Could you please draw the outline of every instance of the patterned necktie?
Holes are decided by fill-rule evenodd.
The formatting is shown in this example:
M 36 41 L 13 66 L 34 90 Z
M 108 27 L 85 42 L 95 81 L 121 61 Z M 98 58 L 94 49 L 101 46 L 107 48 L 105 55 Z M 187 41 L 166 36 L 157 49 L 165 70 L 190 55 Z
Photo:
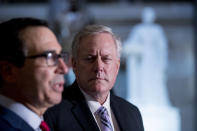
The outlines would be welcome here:
M 100 116 L 101 124 L 101 128 L 100 126 L 101 130 L 102 131 L 113 131 L 113 129 L 109 119 L 109 116 L 106 108 L 102 106 L 95 112 Z
M 46 122 L 44 121 L 42 121 L 40 125 L 40 129 L 43 131 L 50 131 L 50 130 Z

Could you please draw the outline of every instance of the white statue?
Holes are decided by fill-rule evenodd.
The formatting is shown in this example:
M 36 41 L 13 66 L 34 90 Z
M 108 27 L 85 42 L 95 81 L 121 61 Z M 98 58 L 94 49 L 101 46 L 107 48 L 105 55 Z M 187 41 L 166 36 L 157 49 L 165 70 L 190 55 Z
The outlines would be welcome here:
M 127 53 L 130 52 L 134 54 L 132 55 L 137 55 L 141 58 L 138 61 L 139 77 L 140 77 L 138 81 L 139 83 L 137 88 L 138 88 L 139 93 L 133 94 L 135 98 L 139 98 L 138 102 L 145 104 L 151 103 L 160 105 L 161 104 L 169 104 L 165 83 L 167 64 L 167 57 L 168 52 L 167 45 L 167 40 L 164 34 L 162 27 L 154 23 L 155 17 L 155 13 L 152 8 L 145 8 L 145 9 L 142 14 L 142 23 L 134 27 L 132 32 L 130 33 L 129 38 L 126 42 L 125 44 L 125 48 L 126 50 L 130 50 L 129 46 L 132 46 L 132 50 L 134 51 L 126 51 Z M 141 95 L 136 97 L 135 95 Z
M 163 130 L 174 131 L 178 131 L 177 123 L 179 123 L 179 117 L 177 111 L 171 108 L 167 91 L 166 83 L 166 79 L 167 75 L 166 73 L 168 62 L 168 51 L 167 40 L 165 36 L 164 32 L 161 26 L 154 23 L 156 17 L 153 8 L 148 7 L 143 10 L 142 17 L 142 22 L 134 27 L 131 32 L 123 47 L 123 54 L 126 58 L 126 66 L 128 95 L 127 99 L 131 102 L 135 104 L 142 109 L 142 118 L 144 114 L 145 125 L 145 129 L 147 127 L 149 131 L 154 131 L 158 130 L 163 131 Z M 167 126 L 165 124 L 166 116 L 165 112 L 171 115 L 170 120 L 171 118 L 172 123 Z M 154 119 L 155 113 L 158 113 L 156 117 L 161 117 Z M 161 122 L 156 123 L 160 118 Z M 158 129 L 156 125 L 160 126 Z M 173 123 L 172 128 L 170 125 Z M 153 124 L 154 122 L 154 126 L 150 126 Z

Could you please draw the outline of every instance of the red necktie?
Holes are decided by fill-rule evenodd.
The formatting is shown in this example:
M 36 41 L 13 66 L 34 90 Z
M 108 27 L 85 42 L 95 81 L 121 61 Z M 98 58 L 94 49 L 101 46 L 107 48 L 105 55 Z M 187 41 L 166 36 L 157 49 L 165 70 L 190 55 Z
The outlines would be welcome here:
M 50 130 L 46 122 L 44 121 L 42 121 L 40 125 L 41 130 L 44 131 L 50 131 Z

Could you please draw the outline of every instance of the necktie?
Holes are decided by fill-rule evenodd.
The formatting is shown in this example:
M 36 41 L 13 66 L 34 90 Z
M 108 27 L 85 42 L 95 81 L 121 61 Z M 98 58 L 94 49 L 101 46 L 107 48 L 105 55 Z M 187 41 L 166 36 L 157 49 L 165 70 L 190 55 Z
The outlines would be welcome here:
M 101 130 L 102 131 L 113 131 L 113 129 L 109 119 L 109 116 L 106 108 L 102 106 L 95 112 L 100 116 L 101 124 L 101 128 L 100 126 Z
M 42 121 L 40 125 L 40 129 L 43 131 L 50 131 L 50 130 L 46 122 L 44 121 Z

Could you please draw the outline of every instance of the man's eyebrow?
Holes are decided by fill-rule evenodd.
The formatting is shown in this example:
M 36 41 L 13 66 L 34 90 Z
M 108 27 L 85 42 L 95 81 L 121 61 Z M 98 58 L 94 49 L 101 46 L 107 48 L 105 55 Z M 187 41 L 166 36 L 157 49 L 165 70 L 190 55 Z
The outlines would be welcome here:
M 47 50 L 42 53 L 52 53 L 57 51 L 54 50 Z

